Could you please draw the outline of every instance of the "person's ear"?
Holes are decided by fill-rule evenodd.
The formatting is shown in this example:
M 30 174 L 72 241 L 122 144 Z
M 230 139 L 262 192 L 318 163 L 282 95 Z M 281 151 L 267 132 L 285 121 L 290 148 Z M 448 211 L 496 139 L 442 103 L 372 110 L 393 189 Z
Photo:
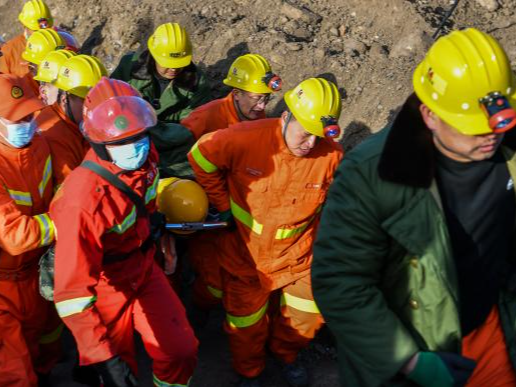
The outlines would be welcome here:
M 422 118 L 425 124 L 429 130 L 433 131 L 437 130 L 440 120 L 438 116 L 428 108 L 428 106 L 424 104 L 421 104 L 419 108 Z

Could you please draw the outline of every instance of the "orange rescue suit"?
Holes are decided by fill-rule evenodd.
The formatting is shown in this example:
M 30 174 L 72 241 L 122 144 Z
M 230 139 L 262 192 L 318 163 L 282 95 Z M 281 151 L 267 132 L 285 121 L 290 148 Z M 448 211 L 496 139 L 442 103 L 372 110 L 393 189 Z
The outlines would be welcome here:
M 227 129 L 206 135 L 194 146 L 188 156 L 198 181 L 205 189 L 211 202 L 221 212 L 231 209 L 236 222 L 240 238 L 244 245 L 243 252 L 248 251 L 243 257 L 224 257 L 221 263 L 229 272 L 249 274 L 249 270 L 238 264 L 244 256 L 255 267 L 250 273 L 258 272 L 264 286 L 272 290 L 277 289 L 307 274 L 312 260 L 312 245 L 318 217 L 334 172 L 342 157 L 342 149 L 339 144 L 321 140 L 307 157 L 297 157 L 291 154 L 284 142 L 280 119 L 272 118 L 237 124 Z
M 62 326 L 58 318 L 53 304 L 46 301 L 40 296 L 38 285 L 38 262 L 46 247 L 54 241 L 54 228 L 47 213 L 53 192 L 51 155 L 47 142 L 37 133 L 29 146 L 20 149 L 12 147 L 0 141 L 0 325 L 0 386 L 37 386 L 36 372 L 48 373 L 59 358 L 59 339 Z
M 335 171 L 343 155 L 340 144 L 320 140 L 307 157 L 293 156 L 284 143 L 281 119 L 263 119 L 240 123 L 202 137 L 188 155 L 199 183 L 204 187 L 212 204 L 221 212 L 230 210 L 236 222 L 237 232 L 229 233 L 221 238 L 219 258 L 222 268 L 222 299 L 226 314 L 224 329 L 228 334 L 234 369 L 243 376 L 256 377 L 264 370 L 266 356 L 265 346 L 267 342 L 272 353 L 284 363 L 292 363 L 301 349 L 307 346 L 323 322 L 312 295 L 310 277 L 313 242 L 320 212 Z M 280 297 L 281 307 L 277 315 L 267 308 L 272 301 L 277 300 L 276 296 Z
M 141 334 L 144 345 L 153 362 L 155 385 L 186 384 L 193 372 L 197 358 L 197 341 L 186 319 L 184 308 L 168 283 L 164 274 L 154 261 L 155 246 L 147 241 L 150 234 L 150 223 L 148 217 L 138 216 L 135 205 L 127 196 L 98 175 L 79 166 L 70 174 L 57 194 L 51 206 L 51 215 L 58 233 L 55 261 L 55 302 L 59 315 L 70 329 L 77 343 L 80 364 L 85 365 L 102 362 L 118 354 L 136 371 L 133 335 L 135 329 Z M 158 180 L 157 160 L 158 156 L 153 146 L 149 158 L 142 168 L 134 171 L 123 171 L 112 163 L 100 159 L 91 148 L 84 159 L 94 161 L 118 176 L 145 201 L 148 213 L 152 213 L 156 208 L 155 200 Z
M 214 100 L 197 108 L 187 117 L 180 122 L 180 124 L 188 128 L 192 133 L 196 140 L 200 139 L 205 134 L 210 133 L 219 129 L 223 129 L 240 122 L 235 106 L 235 102 L 233 96 L 233 92 L 230 92 L 226 97 Z
M 48 141 L 53 155 L 56 155 L 53 160 L 54 177 L 57 184 L 61 184 L 69 173 L 78 166 L 83 160 L 86 153 L 91 147 L 80 131 L 78 125 L 71 120 L 63 111 L 57 102 L 54 105 L 45 107 L 37 116 L 35 120 L 39 130 Z

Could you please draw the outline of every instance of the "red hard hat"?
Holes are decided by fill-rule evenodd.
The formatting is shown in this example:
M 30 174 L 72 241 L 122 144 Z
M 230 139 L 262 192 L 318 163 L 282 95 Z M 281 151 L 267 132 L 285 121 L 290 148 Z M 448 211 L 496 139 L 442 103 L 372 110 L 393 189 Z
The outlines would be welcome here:
M 83 133 L 91 142 L 102 144 L 115 143 L 138 135 L 145 132 L 149 127 L 154 126 L 157 122 L 156 114 L 152 106 L 146 101 L 142 99 L 140 93 L 126 82 L 102 77 L 100 81 L 90 90 L 85 99 L 83 111 L 84 119 L 82 126 Z
M 85 98 L 83 108 L 83 115 L 86 116 L 89 110 L 93 109 L 100 104 L 113 97 L 128 96 L 132 96 L 141 97 L 141 94 L 137 90 L 127 83 L 119 80 L 102 77 L 98 83 L 88 93 Z
M 132 96 L 121 96 L 119 97 L 113 97 L 101 103 L 85 115 L 82 125 L 82 131 L 86 138 L 91 141 L 98 144 L 110 144 L 119 142 L 139 135 L 146 132 L 148 128 L 157 124 L 157 116 L 152 106 L 146 101 L 140 97 Z

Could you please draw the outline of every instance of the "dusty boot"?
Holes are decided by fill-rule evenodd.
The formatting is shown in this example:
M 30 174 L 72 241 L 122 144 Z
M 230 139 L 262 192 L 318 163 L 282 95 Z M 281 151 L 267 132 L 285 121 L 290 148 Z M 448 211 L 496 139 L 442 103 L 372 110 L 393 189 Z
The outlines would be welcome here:
M 242 376 L 239 385 L 238 383 L 238 387 L 261 387 L 261 384 L 258 377 L 253 378 L 249 378 L 245 377 Z
M 284 364 L 282 370 L 282 374 L 285 379 L 289 385 L 289 386 L 294 387 L 307 387 L 309 380 L 308 376 L 308 372 L 305 366 L 296 361 L 296 362 L 289 364 Z

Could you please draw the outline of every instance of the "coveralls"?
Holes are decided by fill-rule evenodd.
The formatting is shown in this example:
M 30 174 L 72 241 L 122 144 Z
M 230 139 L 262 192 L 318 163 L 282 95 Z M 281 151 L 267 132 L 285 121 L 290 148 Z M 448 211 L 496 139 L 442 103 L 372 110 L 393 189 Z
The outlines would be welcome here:
M 37 125 L 42 134 L 48 141 L 53 155 L 60 155 L 53 158 L 53 164 L 54 178 L 57 184 L 61 184 L 71 171 L 80 165 L 86 153 L 91 147 L 80 131 L 78 125 L 69 118 L 60 107 L 58 103 L 56 103 L 43 109 L 36 118 Z
M 158 386 L 186 385 L 192 374 L 197 361 L 197 341 L 186 319 L 184 308 L 168 283 L 164 274 L 154 261 L 155 246 L 149 242 L 150 224 L 148 217 L 139 217 L 133 202 L 123 193 L 92 171 L 79 167 L 74 170 L 65 181 L 51 207 L 51 214 L 59 236 L 56 245 L 55 268 L 55 302 L 59 314 L 74 335 L 78 348 L 80 365 L 86 365 L 102 362 L 118 355 L 131 366 L 133 372 L 137 372 L 133 338 L 135 328 L 141 335 L 144 345 L 153 362 L 154 383 Z M 149 158 L 141 169 L 133 171 L 123 171 L 112 163 L 101 160 L 91 149 L 84 159 L 94 161 L 114 173 L 144 199 L 150 214 L 155 210 L 156 189 L 159 176 L 157 169 L 157 153 L 153 147 Z
M 14 148 L 0 141 L 0 325 L 0 386 L 18 387 L 37 386 L 36 372 L 44 374 L 49 372 L 60 357 L 60 336 L 63 326 L 57 315 L 53 304 L 44 300 L 39 293 L 39 284 L 38 262 L 46 247 L 54 241 L 54 228 L 47 213 L 53 192 L 51 154 L 46 141 L 36 133 L 29 146 L 22 148 Z
M 224 327 L 229 336 L 234 369 L 244 377 L 256 377 L 265 367 L 265 346 L 268 339 L 271 351 L 285 363 L 295 362 L 298 351 L 309 343 L 323 322 L 312 296 L 309 276 L 312 259 L 312 245 L 320 211 L 334 172 L 342 156 L 342 148 L 336 143 L 320 141 L 307 157 L 295 157 L 284 143 L 281 119 L 264 119 L 235 125 L 202 137 L 188 156 L 199 182 L 205 189 L 211 202 L 222 212 L 230 209 L 236 221 L 237 232 L 228 234 L 222 241 L 220 263 L 222 267 L 223 303 L 227 313 Z M 266 312 L 272 295 L 278 289 L 281 301 L 280 315 L 270 318 Z
M 219 241 L 228 231 L 224 230 L 218 231 L 213 230 L 206 232 L 198 232 L 189 239 L 188 254 L 191 261 L 198 275 L 194 283 L 193 290 L 193 298 L 196 305 L 204 309 L 208 309 L 215 306 L 219 303 L 222 296 L 222 287 L 220 275 L 220 267 L 218 261 L 217 254 L 219 251 Z M 186 118 L 181 121 L 181 125 L 187 127 L 192 133 L 197 141 L 204 134 L 210 133 L 219 129 L 223 129 L 240 122 L 234 103 L 233 93 L 231 92 L 226 97 L 212 101 L 196 109 Z

